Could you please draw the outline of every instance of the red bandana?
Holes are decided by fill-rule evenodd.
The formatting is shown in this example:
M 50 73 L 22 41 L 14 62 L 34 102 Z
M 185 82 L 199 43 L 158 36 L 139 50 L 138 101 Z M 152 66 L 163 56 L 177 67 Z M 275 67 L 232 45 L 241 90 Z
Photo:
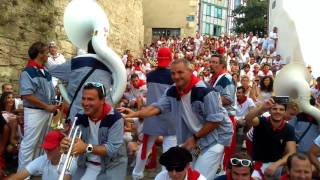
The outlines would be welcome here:
M 95 121 L 91 119 L 91 122 L 92 120 L 95 124 L 96 123 L 102 120 L 111 110 L 111 105 L 106 103 L 104 103 L 103 107 L 103 111 L 101 115 L 98 120 L 95 120 Z
M 201 80 L 199 79 L 193 75 L 191 77 L 191 81 L 189 83 L 183 90 L 179 90 L 177 86 L 176 89 L 177 87 L 177 91 L 180 96 L 181 97 L 187 94 L 195 85 L 196 84 Z
M 198 171 L 194 170 L 191 169 L 193 168 L 188 168 L 187 172 L 188 170 L 187 174 L 188 178 L 188 180 L 198 180 L 199 176 L 200 178 L 200 173 Z
M 246 96 L 242 99 L 237 99 L 237 103 L 238 102 L 240 106 L 245 102 L 247 101 L 247 96 Z
M 134 70 L 137 71 L 141 71 L 141 67 L 139 66 L 134 66 Z
M 227 72 L 226 70 L 221 70 L 220 72 L 216 74 L 211 77 L 210 84 L 213 86 L 220 75 L 221 75 Z
M 259 70 L 255 71 L 257 70 L 253 70 L 254 77 L 255 76 L 257 76 L 259 72 Z
M 137 89 L 138 89 L 144 85 L 145 85 L 145 81 L 141 80 L 139 80 L 139 82 L 135 85 L 132 86 Z
M 286 123 L 285 120 L 282 121 L 279 127 L 274 127 L 271 121 L 271 117 L 268 117 L 267 120 L 268 121 L 270 122 L 271 127 L 273 131 L 282 130 L 284 127 Z
M 263 73 L 266 77 L 268 75 L 269 71 L 270 70 L 263 70 Z
M 35 67 L 39 69 L 44 69 L 44 65 L 42 65 L 36 62 L 35 60 L 29 59 L 27 65 L 27 67 Z

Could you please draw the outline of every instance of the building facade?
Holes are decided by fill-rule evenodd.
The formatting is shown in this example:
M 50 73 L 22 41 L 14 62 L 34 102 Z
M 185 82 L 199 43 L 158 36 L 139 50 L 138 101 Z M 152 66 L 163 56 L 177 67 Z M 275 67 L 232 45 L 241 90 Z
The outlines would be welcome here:
M 200 0 L 199 17 L 199 30 L 202 35 L 208 35 L 219 36 L 223 33 L 227 33 L 228 18 L 228 14 L 229 0 Z
M 158 39 L 161 37 L 170 37 L 168 36 L 183 37 L 194 36 L 197 30 L 199 6 L 199 0 L 143 0 L 143 13 L 144 35 L 144 44 L 150 44 L 154 40 Z

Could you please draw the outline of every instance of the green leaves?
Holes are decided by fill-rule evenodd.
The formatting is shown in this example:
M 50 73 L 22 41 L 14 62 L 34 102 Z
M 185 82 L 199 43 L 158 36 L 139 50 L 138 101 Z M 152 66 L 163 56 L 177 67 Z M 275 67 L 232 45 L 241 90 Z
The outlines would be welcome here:
M 242 32 L 247 32 L 247 33 L 251 31 L 254 32 L 264 32 L 265 25 L 267 20 L 265 19 L 268 15 L 268 1 L 266 0 L 247 0 L 246 2 L 246 6 L 242 5 L 237 8 L 233 11 L 233 13 L 235 20 L 235 32 L 239 33 Z

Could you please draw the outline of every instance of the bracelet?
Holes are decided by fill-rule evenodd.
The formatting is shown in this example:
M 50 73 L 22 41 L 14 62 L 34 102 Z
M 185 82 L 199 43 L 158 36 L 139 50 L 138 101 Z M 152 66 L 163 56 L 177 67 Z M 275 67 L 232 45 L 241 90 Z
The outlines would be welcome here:
M 194 134 L 192 135 L 195 141 L 198 141 L 200 138 L 195 135 L 197 134 Z

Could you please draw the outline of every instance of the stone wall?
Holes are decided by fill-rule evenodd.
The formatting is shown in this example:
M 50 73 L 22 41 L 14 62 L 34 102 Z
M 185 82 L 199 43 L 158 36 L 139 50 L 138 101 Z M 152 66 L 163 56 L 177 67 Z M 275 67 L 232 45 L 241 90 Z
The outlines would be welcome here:
M 0 19 L 0 85 L 5 82 L 18 83 L 19 75 L 21 70 L 25 65 L 28 58 L 27 51 L 30 45 L 34 42 L 40 40 L 44 42 L 56 41 L 62 54 L 69 58 L 75 54 L 75 48 L 68 39 L 64 31 L 63 24 L 63 17 L 64 9 L 70 0 L 26 0 L 22 1 L 18 0 L 0 0 L 0 10 L 1 14 Z M 105 10 L 108 16 L 110 24 L 110 34 L 108 40 L 108 44 L 121 56 L 126 49 L 131 49 L 134 55 L 140 56 L 143 45 L 143 23 L 142 0 L 98 0 L 98 2 Z

